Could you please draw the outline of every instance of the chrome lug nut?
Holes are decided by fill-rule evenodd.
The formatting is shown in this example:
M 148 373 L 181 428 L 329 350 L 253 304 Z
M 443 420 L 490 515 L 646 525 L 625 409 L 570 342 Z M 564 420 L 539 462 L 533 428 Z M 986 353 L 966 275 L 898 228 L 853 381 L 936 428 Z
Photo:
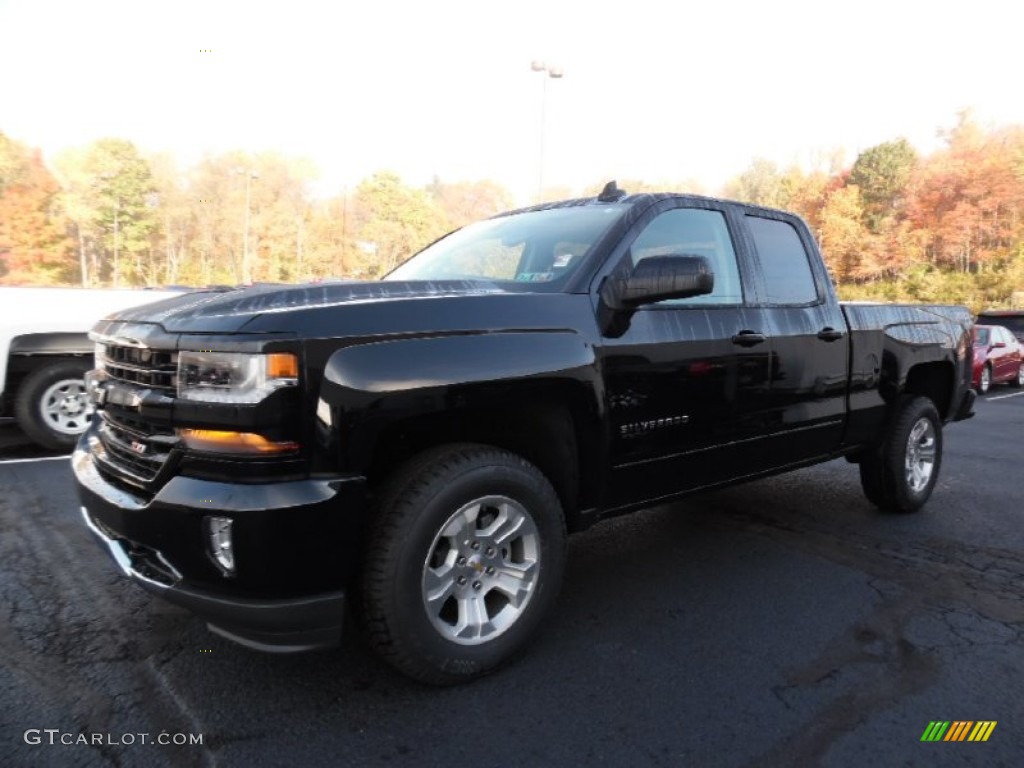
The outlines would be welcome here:
M 464 566 L 466 563 L 466 558 L 463 556 L 459 556 L 456 561 L 459 566 Z
M 460 586 L 464 586 L 466 584 L 467 580 L 465 576 L 462 576 L 458 577 L 457 581 Z
M 471 549 L 475 550 L 479 550 L 481 544 L 477 541 L 473 541 L 471 545 Z
M 472 586 L 474 590 L 480 590 L 483 584 L 479 581 L 475 581 Z
M 493 575 L 495 571 L 494 567 L 487 567 L 486 570 L 486 574 L 491 575 Z

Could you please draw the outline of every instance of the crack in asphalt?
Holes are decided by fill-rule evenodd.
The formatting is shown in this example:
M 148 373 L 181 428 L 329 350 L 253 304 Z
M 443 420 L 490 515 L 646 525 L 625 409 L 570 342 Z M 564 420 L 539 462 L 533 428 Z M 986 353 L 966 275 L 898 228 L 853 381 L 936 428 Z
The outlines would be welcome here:
M 35 690 L 52 706 L 61 701 L 61 708 L 69 712 L 79 733 L 110 733 L 123 731 L 116 722 L 117 696 L 104 693 L 102 679 L 114 669 L 126 669 L 135 686 L 130 699 L 136 710 L 142 708 L 146 722 L 163 724 L 168 732 L 205 733 L 201 720 L 150 661 L 157 655 L 167 656 L 166 633 L 147 634 L 143 644 L 129 634 L 132 629 L 124 623 L 125 603 L 141 605 L 141 596 L 134 595 L 134 588 L 114 573 L 91 573 L 95 561 L 82 559 L 79 552 L 89 544 L 85 530 L 76 529 L 64 511 L 47 525 L 40 525 L 37 518 L 55 518 L 17 469 L 14 483 L 5 484 L 9 495 L 0 501 L 0 520 L 4 521 L 5 536 L 0 537 L 0 562 L 4 562 L 5 578 L 0 584 L 0 608 L 8 620 L 0 623 L 0 645 L 6 652 L 5 665 L 28 690 Z M 171 745 L 156 745 L 171 765 L 216 766 L 216 756 L 204 739 L 204 745 L 185 754 Z M 88 745 L 109 763 L 119 767 L 126 754 L 109 745 Z M 142 677 L 132 673 L 138 662 L 150 673 Z M 82 542 L 72 546 L 65 529 Z M 183 651 L 179 641 L 170 658 Z
M 820 764 L 834 743 L 897 701 L 926 689 L 938 679 L 943 666 L 935 650 L 946 646 L 1011 645 L 1020 642 L 1024 628 L 1024 557 L 1016 551 L 943 540 L 928 540 L 923 545 L 880 538 L 858 530 L 827 525 L 814 518 L 792 519 L 792 510 L 768 501 L 757 511 L 740 510 L 729 504 L 709 504 L 706 522 L 775 539 L 789 547 L 868 575 L 867 585 L 879 597 L 874 611 L 832 642 L 818 658 L 788 670 L 788 683 L 771 687 L 772 694 L 786 709 L 794 709 L 792 697 L 830 685 L 848 673 L 858 675 L 856 688 L 824 703 L 797 733 L 753 761 L 749 765 Z M 930 643 L 914 639 L 912 622 L 928 616 L 938 618 L 957 643 Z

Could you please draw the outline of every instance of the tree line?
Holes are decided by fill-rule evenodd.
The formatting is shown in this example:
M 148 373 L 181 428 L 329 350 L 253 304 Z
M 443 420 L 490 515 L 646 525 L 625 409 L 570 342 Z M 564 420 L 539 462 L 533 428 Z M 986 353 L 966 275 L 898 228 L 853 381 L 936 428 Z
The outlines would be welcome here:
M 334 277 L 372 278 L 385 273 L 443 233 L 514 206 L 511 193 L 491 180 L 434 182 L 420 189 L 406 184 L 393 172 L 378 172 L 332 198 L 320 199 L 310 192 L 317 172 L 309 161 L 268 153 L 231 152 L 207 157 L 182 172 L 168 155 L 145 156 L 127 139 L 104 139 L 44 161 L 42 154 L 0 133 L 0 282 L 10 284 L 111 286 L 228 284 L 303 281 Z M 1024 126 L 983 128 L 964 112 L 956 126 L 942 133 L 944 147 L 922 157 L 902 138 L 868 148 L 847 168 L 836 157 L 814 170 L 757 160 L 722 189 L 723 196 L 800 212 L 815 232 L 842 297 L 966 303 L 976 309 L 1024 301 Z M 626 191 L 703 191 L 691 182 L 651 184 L 642 180 L 619 180 Z M 545 198 L 569 196 L 572 191 L 550 189 Z M 583 192 L 594 195 L 605 179 Z

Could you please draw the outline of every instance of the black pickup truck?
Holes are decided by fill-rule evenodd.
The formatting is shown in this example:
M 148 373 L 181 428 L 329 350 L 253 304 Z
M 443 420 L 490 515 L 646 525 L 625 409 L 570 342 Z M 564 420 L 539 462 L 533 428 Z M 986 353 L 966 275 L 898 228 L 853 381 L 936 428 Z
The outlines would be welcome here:
M 96 366 L 87 381 L 98 415 L 72 455 L 85 520 L 126 574 L 143 587 L 203 617 L 213 631 L 251 647 L 287 652 L 335 645 L 350 607 L 376 651 L 401 671 L 429 683 L 450 684 L 487 673 L 519 651 L 554 605 L 566 561 L 566 535 L 605 518 L 703 490 L 843 457 L 858 465 L 866 497 L 885 511 L 912 512 L 926 503 L 940 472 L 944 424 L 972 415 L 970 313 L 959 307 L 840 304 L 807 225 L 791 214 L 732 202 L 686 195 L 626 194 L 610 183 L 600 196 L 519 210 L 468 226 L 433 243 L 381 281 L 259 287 L 215 294 L 195 293 L 111 315 L 94 327 Z

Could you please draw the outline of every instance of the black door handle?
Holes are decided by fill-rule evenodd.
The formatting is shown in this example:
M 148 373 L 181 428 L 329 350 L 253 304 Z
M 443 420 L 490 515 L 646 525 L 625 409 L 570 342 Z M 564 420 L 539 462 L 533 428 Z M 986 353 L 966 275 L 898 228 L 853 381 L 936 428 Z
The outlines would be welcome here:
M 764 334 L 747 330 L 742 330 L 731 338 L 731 342 L 740 346 L 748 347 L 757 345 L 766 341 L 766 337 Z
M 818 338 L 827 342 L 835 341 L 840 339 L 844 336 L 844 332 L 839 330 L 834 329 L 831 327 L 826 327 L 818 332 L 817 337 Z

